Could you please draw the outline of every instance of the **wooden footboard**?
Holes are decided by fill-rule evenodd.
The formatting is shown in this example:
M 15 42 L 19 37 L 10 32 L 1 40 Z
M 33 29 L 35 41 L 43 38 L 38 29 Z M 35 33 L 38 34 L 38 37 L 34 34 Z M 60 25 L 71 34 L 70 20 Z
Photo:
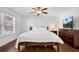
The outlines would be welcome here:
M 20 51 L 20 45 L 31 46 L 46 46 L 44 47 L 48 46 L 51 46 L 56 45 L 57 46 L 57 50 L 55 51 L 59 52 L 59 43 L 55 42 L 20 42 L 18 45 L 18 51 Z

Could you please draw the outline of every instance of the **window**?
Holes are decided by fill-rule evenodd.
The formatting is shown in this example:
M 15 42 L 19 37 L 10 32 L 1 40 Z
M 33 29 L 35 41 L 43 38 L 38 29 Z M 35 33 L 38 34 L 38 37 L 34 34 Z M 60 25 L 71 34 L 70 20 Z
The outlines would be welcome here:
M 15 33 L 15 17 L 13 17 L 13 16 L 2 13 L 0 15 L 0 35 L 5 35 L 13 33 Z

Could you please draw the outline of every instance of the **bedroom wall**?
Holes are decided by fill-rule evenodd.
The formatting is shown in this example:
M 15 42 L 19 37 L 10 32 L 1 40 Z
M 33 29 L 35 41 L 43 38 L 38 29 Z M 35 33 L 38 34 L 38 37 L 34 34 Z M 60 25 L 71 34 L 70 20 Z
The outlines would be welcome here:
M 74 17 L 74 21 L 73 24 L 74 24 L 73 28 L 75 29 L 79 29 L 79 8 L 73 8 L 69 10 L 64 12 L 60 15 L 60 18 L 62 21 L 63 24 L 63 19 L 67 18 L 68 17 L 73 16 Z
M 7 8 L 0 8 L 0 12 L 5 13 L 11 15 L 15 17 L 15 29 L 16 33 L 7 35 L 0 37 L 0 47 L 12 41 L 13 39 L 14 41 L 20 32 L 21 34 L 21 26 L 22 28 L 21 23 L 21 19 L 20 15 L 19 15 L 15 13 L 11 10 Z
M 50 15 L 42 15 L 38 16 L 34 15 L 31 15 L 23 17 L 22 21 L 23 19 L 23 22 L 22 23 L 24 27 L 23 28 L 23 32 L 26 31 L 30 30 L 29 29 L 29 26 L 47 26 L 51 24 L 53 24 L 56 29 L 62 27 L 62 23 L 60 22 L 62 22 L 58 16 Z
M 54 24 L 55 28 L 63 28 L 63 19 L 67 17 L 73 16 L 74 18 L 74 29 L 79 29 L 79 8 L 75 7 L 77 8 L 71 7 L 73 8 L 70 8 L 66 10 L 65 10 L 61 13 L 60 13 L 58 17 L 57 15 L 59 14 L 55 15 L 50 14 L 46 15 L 39 15 L 41 16 L 31 15 L 23 17 L 23 19 L 21 20 L 23 20 L 22 24 L 24 27 L 23 28 L 23 32 L 26 31 L 30 30 L 29 29 L 29 26 L 42 26 L 40 25 L 44 26 L 48 26 L 50 24 Z

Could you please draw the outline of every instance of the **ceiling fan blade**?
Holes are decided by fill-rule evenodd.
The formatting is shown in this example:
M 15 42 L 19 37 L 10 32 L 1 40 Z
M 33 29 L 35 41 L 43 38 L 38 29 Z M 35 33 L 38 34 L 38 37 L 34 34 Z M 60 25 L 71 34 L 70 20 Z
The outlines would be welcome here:
M 31 9 L 38 10 L 34 8 L 33 8 Z
M 47 10 L 47 8 L 43 8 L 45 9 L 41 9 L 43 10 Z
M 41 13 L 48 14 L 47 12 L 43 12 Z
M 41 7 L 37 7 L 38 10 L 42 8 Z

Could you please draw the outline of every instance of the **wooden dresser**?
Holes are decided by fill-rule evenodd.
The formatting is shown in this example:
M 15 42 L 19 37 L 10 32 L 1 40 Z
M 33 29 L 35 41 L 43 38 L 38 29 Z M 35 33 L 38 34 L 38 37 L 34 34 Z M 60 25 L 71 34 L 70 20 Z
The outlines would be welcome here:
M 79 48 L 79 30 L 75 30 L 65 29 L 60 29 L 59 31 L 59 35 L 62 40 L 71 46 L 77 48 Z

